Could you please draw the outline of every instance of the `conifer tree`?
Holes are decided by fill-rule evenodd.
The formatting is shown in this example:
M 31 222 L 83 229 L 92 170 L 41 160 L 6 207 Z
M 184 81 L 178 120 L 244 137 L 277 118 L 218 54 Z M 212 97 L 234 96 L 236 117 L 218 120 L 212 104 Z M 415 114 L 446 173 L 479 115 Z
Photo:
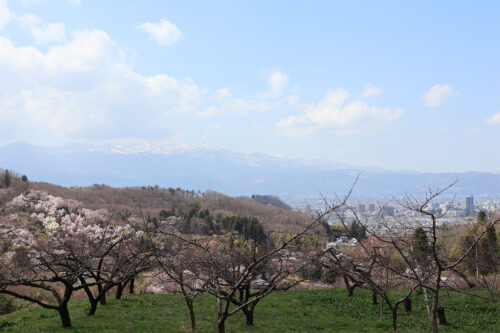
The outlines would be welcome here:
M 429 261 L 429 257 L 430 249 L 428 238 L 425 231 L 422 227 L 417 227 L 414 231 L 412 237 L 412 243 L 414 255 L 418 265 L 424 266 L 424 267 L 428 265 Z
M 498 241 L 495 228 L 493 226 L 488 228 L 485 235 L 480 241 L 478 245 L 478 257 L 479 265 L 481 273 L 486 274 L 491 273 L 498 272 L 498 267 L 500 263 L 500 257 Z
M 8 188 L 11 184 L 11 176 L 8 170 L 5 170 L 4 175 L 4 181 L 5 187 L 7 187 Z

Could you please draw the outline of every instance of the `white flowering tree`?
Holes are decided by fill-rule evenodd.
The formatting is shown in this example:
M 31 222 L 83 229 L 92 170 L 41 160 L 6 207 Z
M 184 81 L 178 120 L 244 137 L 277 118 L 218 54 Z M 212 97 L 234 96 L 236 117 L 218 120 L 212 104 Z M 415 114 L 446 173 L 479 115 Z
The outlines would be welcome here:
M 135 236 L 135 230 L 127 224 L 121 224 L 113 221 L 110 214 L 104 210 L 94 211 L 83 208 L 75 201 L 67 200 L 36 191 L 32 191 L 25 195 L 18 195 L 8 205 L 8 209 L 11 211 L 9 233 L 11 241 L 7 250 L 1 254 L 0 281 L 0 292 L 35 303 L 45 308 L 59 311 L 63 327 L 71 327 L 71 321 L 68 309 L 68 303 L 75 291 L 83 289 L 90 292 L 90 287 L 97 286 L 98 294 L 88 299 L 96 303 L 113 283 L 113 279 L 120 280 L 129 273 L 130 267 L 124 264 L 124 260 L 116 262 L 117 252 L 125 253 L 124 244 Z M 32 296 L 33 288 L 51 296 L 42 298 Z M 25 215 L 29 214 L 27 221 L 15 215 Z M 135 262 L 138 258 L 126 260 Z
M 130 222 L 109 221 L 100 225 L 101 228 L 106 228 L 107 232 L 100 237 L 93 240 L 94 244 L 99 244 L 94 248 L 93 259 L 87 268 L 85 275 L 79 277 L 82 286 L 88 297 L 90 304 L 90 309 L 88 315 L 93 315 L 96 311 L 98 303 L 103 305 L 106 304 L 106 293 L 111 289 L 115 287 L 119 288 L 124 284 L 132 280 L 140 273 L 151 268 L 152 264 L 150 247 L 146 243 L 143 238 L 143 231 L 137 230 Z M 95 284 L 94 292 L 91 287 Z

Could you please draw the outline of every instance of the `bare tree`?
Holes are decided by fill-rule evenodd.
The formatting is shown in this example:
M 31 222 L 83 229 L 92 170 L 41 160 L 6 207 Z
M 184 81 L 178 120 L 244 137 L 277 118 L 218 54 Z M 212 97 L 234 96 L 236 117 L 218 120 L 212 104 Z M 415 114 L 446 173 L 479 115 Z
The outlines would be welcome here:
M 459 252 L 452 251 L 451 246 L 442 246 L 442 240 L 449 230 L 440 226 L 439 220 L 447 215 L 447 211 L 437 214 L 429 208 L 432 202 L 452 187 L 455 183 L 445 188 L 437 191 L 428 190 L 424 199 L 420 200 L 407 194 L 404 199 L 395 201 L 405 210 L 405 214 L 397 218 L 383 215 L 383 208 L 375 220 L 370 223 L 360 218 L 352 208 L 351 212 L 357 222 L 366 227 L 367 233 L 386 247 L 393 249 L 399 258 L 401 265 L 394 266 L 380 257 L 376 258 L 377 264 L 397 275 L 399 278 L 407 280 L 409 284 L 423 288 L 425 302 L 431 328 L 433 332 L 438 332 L 438 313 L 442 324 L 447 324 L 444 315 L 444 309 L 439 306 L 440 292 L 443 288 L 451 287 L 452 277 L 466 256 L 470 254 L 490 227 L 495 225 L 500 219 L 488 221 L 483 230 L 474 237 L 469 247 Z M 423 254 L 421 246 L 415 246 L 412 237 L 417 228 L 421 228 L 425 233 L 428 243 L 425 247 L 427 249 Z
M 395 251 L 393 247 L 387 246 L 379 241 L 375 238 L 371 237 L 367 239 L 361 240 L 355 244 L 347 245 L 343 248 L 339 249 L 331 248 L 325 250 L 325 254 L 322 260 L 324 266 L 340 273 L 343 277 L 348 287 L 353 289 L 357 286 L 366 286 L 371 289 L 374 296 L 372 302 L 376 305 L 376 294 L 380 295 L 382 299 L 381 305 L 381 318 L 382 316 L 384 304 L 391 310 L 393 328 L 396 332 L 398 326 L 397 323 L 399 305 L 407 301 L 415 288 L 409 288 L 409 292 L 394 300 L 390 293 L 395 288 L 404 286 L 409 282 L 393 271 L 401 269 L 396 266 L 400 266 L 394 257 Z M 338 213 L 338 218 L 343 224 L 347 226 L 342 215 Z M 352 290 L 348 295 L 352 297 Z
M 163 246 L 164 242 L 156 242 L 155 234 L 172 237 L 184 243 L 183 250 L 189 252 L 190 256 L 182 256 L 182 265 L 175 266 L 175 258 L 168 249 L 166 253 L 157 252 L 157 260 L 165 274 L 188 290 L 185 295 L 189 306 L 190 295 L 198 293 L 206 293 L 215 296 L 218 305 L 217 322 L 219 332 L 225 332 L 225 324 L 227 319 L 241 310 L 245 313 L 248 325 L 253 325 L 253 315 L 255 307 L 259 301 L 278 288 L 289 288 L 299 282 L 286 279 L 296 274 L 309 263 L 309 257 L 304 249 L 299 257 L 291 249 L 301 243 L 302 239 L 322 222 L 325 217 L 331 214 L 345 204 L 352 192 L 352 187 L 348 194 L 341 200 L 334 204 L 328 205 L 325 210 L 299 232 L 294 234 L 287 234 L 271 243 L 264 244 L 253 239 L 246 239 L 238 234 L 231 232 L 225 235 L 215 237 L 187 237 L 172 230 L 158 230 L 157 226 L 146 225 L 145 229 L 151 236 L 151 243 Z M 189 267 L 190 275 L 189 283 L 183 280 L 184 274 L 181 267 Z M 195 279 L 199 283 L 192 283 Z M 230 308 L 233 303 L 236 307 Z
M 159 281 L 162 290 L 172 293 L 176 293 L 181 292 L 189 311 L 191 326 L 191 330 L 196 330 L 196 316 L 194 310 L 194 303 L 195 299 L 201 292 L 198 287 L 199 282 L 193 272 L 193 264 L 196 264 L 197 258 L 196 248 L 193 249 L 191 242 L 184 239 L 181 236 L 177 237 L 172 236 L 172 232 L 171 228 L 165 229 L 156 229 L 154 233 L 149 233 L 154 257 L 156 262 L 157 272 L 153 275 L 155 279 Z

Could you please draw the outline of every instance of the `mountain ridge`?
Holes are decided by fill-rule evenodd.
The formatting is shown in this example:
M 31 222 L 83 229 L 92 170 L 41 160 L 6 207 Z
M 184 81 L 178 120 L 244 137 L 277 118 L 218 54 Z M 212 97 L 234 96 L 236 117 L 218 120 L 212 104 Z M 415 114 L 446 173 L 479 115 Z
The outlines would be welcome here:
M 17 143 L 0 147 L 0 167 L 28 175 L 33 180 L 44 181 L 64 186 L 85 186 L 102 183 L 119 187 L 127 186 L 156 185 L 164 187 L 178 187 L 199 190 L 213 190 L 231 195 L 274 194 L 284 198 L 319 197 L 320 193 L 326 195 L 341 194 L 347 192 L 359 174 L 360 178 L 352 196 L 356 198 L 388 198 L 408 193 L 416 195 L 422 194 L 430 188 L 445 187 L 458 179 L 459 181 L 450 192 L 462 196 L 471 194 L 478 197 L 490 197 L 500 198 L 500 174 L 484 172 L 442 173 L 432 173 L 363 168 L 344 164 L 285 157 L 279 157 L 262 153 L 244 154 L 223 150 L 193 148 L 161 154 L 147 152 L 119 153 L 94 149 L 91 145 L 70 145 L 55 147 L 42 147 L 24 143 Z

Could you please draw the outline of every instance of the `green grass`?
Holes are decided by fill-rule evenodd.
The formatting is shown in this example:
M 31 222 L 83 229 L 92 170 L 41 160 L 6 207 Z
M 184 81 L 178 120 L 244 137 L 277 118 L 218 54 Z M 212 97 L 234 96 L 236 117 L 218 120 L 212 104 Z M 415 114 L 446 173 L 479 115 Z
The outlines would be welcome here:
M 271 294 L 256 307 L 254 328 L 246 328 L 243 314 L 238 314 L 228 319 L 226 328 L 228 332 L 391 332 L 391 317 L 387 309 L 382 321 L 379 320 L 380 306 L 371 304 L 371 293 L 365 290 L 356 290 L 354 297 L 348 298 L 344 289 L 333 289 L 329 290 L 295 291 Z M 86 318 L 88 303 L 84 300 L 75 300 L 70 303 L 70 311 L 74 328 L 71 332 L 187 332 L 189 327 L 189 315 L 184 302 L 177 297 L 164 295 L 125 295 L 122 300 L 108 299 L 108 305 L 99 307 L 95 316 Z M 500 314 L 494 311 L 492 306 L 483 300 L 453 293 L 450 298 L 443 297 L 441 305 L 445 307 L 447 318 L 452 326 L 440 328 L 442 332 L 500 332 Z M 31 307 L 8 315 L 0 316 L 0 332 L 68 332 L 61 327 L 57 311 Z M 422 296 L 413 295 L 413 311 L 409 314 L 404 313 L 403 305 L 400 310 L 399 323 L 401 332 L 428 332 L 428 322 Z M 216 303 L 214 297 L 204 296 L 197 299 L 196 306 L 198 328 L 200 332 L 216 332 Z M 1 325 L 7 322 L 12 326 Z

